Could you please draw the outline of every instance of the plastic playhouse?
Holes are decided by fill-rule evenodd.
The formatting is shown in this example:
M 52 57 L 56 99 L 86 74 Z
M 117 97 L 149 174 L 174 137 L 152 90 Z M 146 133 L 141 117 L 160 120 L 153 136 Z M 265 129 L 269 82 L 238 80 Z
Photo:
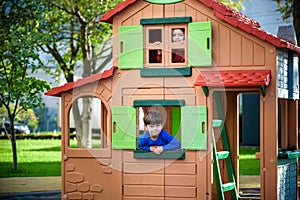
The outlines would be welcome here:
M 298 110 L 299 88 L 298 59 L 300 48 L 296 45 L 279 38 L 260 29 L 259 23 L 213 0 L 126 0 L 102 16 L 99 21 L 113 24 L 113 63 L 111 68 L 100 73 L 46 91 L 47 95 L 61 97 L 62 158 L 62 199 L 89 199 L 140 200 L 144 199 L 159 200 L 168 200 L 239 199 L 239 98 L 239 94 L 260 94 L 258 119 L 259 120 L 260 152 L 255 155 L 260 161 L 260 199 L 268 200 L 285 199 L 297 199 L 298 191 Z M 142 151 L 137 148 L 137 138 L 143 130 L 141 119 L 144 113 L 152 109 L 157 110 L 165 117 L 164 129 L 181 141 L 182 149 L 173 151 L 166 151 L 159 155 L 150 152 Z M 73 113 L 82 109 L 74 106 L 80 103 L 83 107 L 87 101 L 93 101 L 89 126 L 82 129 L 89 132 L 91 143 L 85 147 L 77 147 L 74 143 L 73 134 L 70 130 Z M 176 43 L 172 40 L 175 29 L 180 29 L 184 37 L 184 42 Z

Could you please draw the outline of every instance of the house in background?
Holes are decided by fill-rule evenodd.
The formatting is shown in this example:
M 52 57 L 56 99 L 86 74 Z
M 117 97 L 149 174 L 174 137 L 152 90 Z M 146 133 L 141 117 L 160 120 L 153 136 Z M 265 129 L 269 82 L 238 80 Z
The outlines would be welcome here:
M 273 34 L 293 43 L 297 44 L 295 33 L 293 26 L 293 19 L 292 15 L 288 20 L 282 20 L 282 15 L 277 9 L 277 4 L 275 1 L 265 0 L 252 0 L 250 1 L 244 1 L 243 4 L 245 6 L 245 10 L 241 11 L 245 15 L 259 22 L 262 29 Z M 260 141 L 259 134 L 259 95 L 255 94 L 244 94 L 240 96 L 240 101 L 241 105 L 240 110 L 240 141 L 242 145 L 249 146 L 259 146 Z M 279 136 L 281 133 L 281 124 L 279 124 Z M 281 146 L 281 141 L 279 141 L 279 145 Z M 296 82 L 299 80 L 295 79 L 294 81 Z M 297 87 L 297 84 L 294 85 Z M 293 99 L 293 97 L 290 98 Z

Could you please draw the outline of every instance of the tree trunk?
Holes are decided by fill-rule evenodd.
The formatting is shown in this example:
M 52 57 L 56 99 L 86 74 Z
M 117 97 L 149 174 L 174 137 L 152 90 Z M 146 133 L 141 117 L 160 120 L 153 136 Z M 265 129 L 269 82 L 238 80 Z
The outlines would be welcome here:
M 16 171 L 18 170 L 18 166 L 17 155 L 16 140 L 15 134 L 13 133 L 12 132 L 11 141 L 12 145 L 13 159 L 13 170 Z
M 92 109 L 91 104 L 92 106 L 92 98 L 84 98 L 83 101 L 83 105 L 82 118 L 81 116 L 82 122 L 82 136 L 83 141 L 82 141 L 86 148 L 92 148 L 92 130 L 91 123 Z
M 11 138 L 10 138 L 12 146 L 13 160 L 13 170 L 15 171 L 19 170 L 18 169 L 17 153 L 16 140 L 14 125 L 13 120 L 10 120 L 10 126 Z
M 91 126 L 92 106 L 92 98 L 87 97 L 83 97 L 85 98 L 80 99 L 80 103 L 78 100 L 74 102 L 72 107 L 73 111 L 73 115 L 76 132 L 77 146 L 80 148 L 92 148 L 92 130 Z M 80 113 L 79 104 L 82 104 L 82 113 Z
M 82 125 L 80 113 L 79 109 L 78 100 L 77 100 L 73 102 L 72 107 L 74 123 L 76 131 L 77 147 L 81 148 L 85 146 L 83 145 L 82 140 Z

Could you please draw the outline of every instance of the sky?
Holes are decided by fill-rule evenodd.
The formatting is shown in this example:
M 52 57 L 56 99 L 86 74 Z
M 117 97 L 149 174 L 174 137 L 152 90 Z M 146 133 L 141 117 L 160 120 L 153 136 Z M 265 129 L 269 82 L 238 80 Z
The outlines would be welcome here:
M 277 35 L 278 27 L 278 26 L 289 25 L 293 25 L 293 20 L 294 19 L 290 18 L 285 21 L 282 20 L 282 14 L 277 11 L 277 4 L 275 1 L 271 0 L 244 0 L 243 4 L 245 8 L 246 9 L 240 12 L 249 17 L 260 23 L 262 29 L 275 35 Z

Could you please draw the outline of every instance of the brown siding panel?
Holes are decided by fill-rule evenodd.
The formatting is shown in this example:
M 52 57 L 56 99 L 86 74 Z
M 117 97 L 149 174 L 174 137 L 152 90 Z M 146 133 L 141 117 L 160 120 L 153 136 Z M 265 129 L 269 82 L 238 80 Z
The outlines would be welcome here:
M 173 165 L 166 166 L 165 171 L 166 174 L 196 174 L 196 165 L 194 164 L 171 164 Z
M 137 163 L 124 163 L 124 171 L 128 173 L 147 173 L 151 172 L 152 173 L 163 174 L 164 172 L 164 164 L 162 163 L 144 163 L 141 162 Z
M 264 47 L 260 45 L 255 43 L 254 46 L 254 65 L 257 66 L 264 66 L 265 64 L 265 47 Z
M 219 30 L 218 34 L 219 38 L 218 48 L 218 65 L 221 66 L 229 66 L 230 64 L 229 56 L 228 52 L 230 52 L 230 31 L 227 27 L 219 25 Z
M 137 184 L 146 185 L 164 185 L 164 175 L 160 174 L 123 174 L 123 182 L 126 186 L 127 185 L 131 184 L 130 185 L 134 184 L 139 185 Z
M 169 186 L 196 186 L 196 176 L 192 175 L 166 175 L 165 178 L 165 184 Z
M 231 65 L 234 66 L 241 66 L 242 63 L 241 58 L 241 54 L 242 42 L 241 35 L 240 35 L 233 31 L 231 31 L 231 39 L 230 43 L 231 47 L 230 55 Z
M 134 196 L 148 196 L 149 199 L 149 196 L 151 200 L 151 197 L 163 197 L 164 195 L 164 187 L 151 185 L 152 186 L 140 185 L 125 185 L 124 188 L 124 195 L 127 196 L 131 195 Z
M 165 195 L 168 197 L 196 197 L 196 188 L 194 187 L 184 187 L 170 186 L 166 186 L 165 189 Z
M 243 65 L 245 66 L 249 66 L 253 65 L 253 42 L 247 38 L 243 37 L 242 40 L 242 45 L 243 43 L 242 50 L 242 57 Z

